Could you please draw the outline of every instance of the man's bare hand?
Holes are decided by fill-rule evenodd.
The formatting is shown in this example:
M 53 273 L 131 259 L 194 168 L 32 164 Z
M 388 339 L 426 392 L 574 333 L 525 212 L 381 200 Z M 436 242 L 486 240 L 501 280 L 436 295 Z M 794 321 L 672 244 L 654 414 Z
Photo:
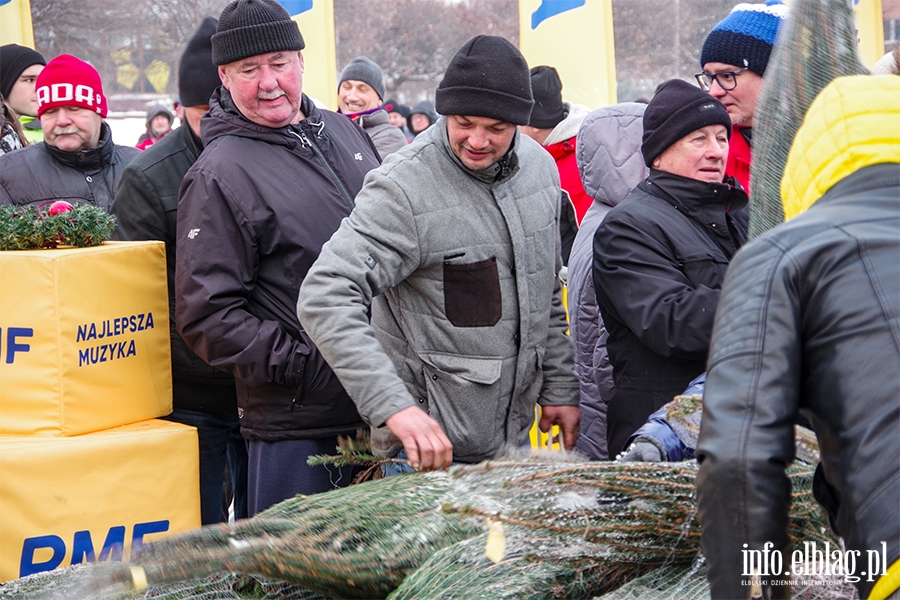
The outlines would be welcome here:
M 399 438 L 403 445 L 411 466 L 418 470 L 430 470 L 449 467 L 452 461 L 452 445 L 438 423 L 424 411 L 416 406 L 411 406 L 396 413 L 386 420 L 386 424 L 393 434 Z
M 558 425 L 562 433 L 565 449 L 570 450 L 574 448 L 579 432 L 580 418 L 581 418 L 579 406 L 541 406 L 541 418 L 539 422 L 539 430 L 546 433 L 550 431 L 553 425 Z

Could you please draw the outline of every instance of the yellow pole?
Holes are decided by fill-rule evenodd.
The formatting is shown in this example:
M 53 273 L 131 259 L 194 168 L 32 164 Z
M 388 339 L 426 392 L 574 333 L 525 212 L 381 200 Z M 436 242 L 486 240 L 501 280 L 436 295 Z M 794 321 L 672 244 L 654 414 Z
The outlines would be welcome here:
M 885 53 L 884 44 L 882 0 L 854 0 L 854 9 L 856 18 L 859 41 L 859 50 L 862 61 L 870 69 Z
M 0 46 L 14 43 L 34 49 L 34 39 L 30 5 L 30 0 L 0 0 Z
M 612 10 L 611 0 L 519 0 L 520 48 L 530 67 L 548 65 L 556 68 L 563 83 L 563 95 L 565 100 L 587 106 L 592 109 L 615 103 L 617 99 Z
M 304 39 L 306 47 L 303 52 L 305 69 L 304 73 L 303 92 L 331 110 L 336 109 L 336 98 L 337 80 L 333 0 L 279 0 L 298 24 Z

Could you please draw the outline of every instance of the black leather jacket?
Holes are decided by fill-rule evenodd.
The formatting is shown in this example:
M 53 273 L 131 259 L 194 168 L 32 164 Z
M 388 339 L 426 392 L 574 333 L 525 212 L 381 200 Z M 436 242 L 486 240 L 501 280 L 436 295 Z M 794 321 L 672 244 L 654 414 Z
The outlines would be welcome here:
M 794 421 L 798 413 L 808 418 L 819 439 L 821 455 L 813 490 L 826 509 L 835 532 L 844 537 L 847 550 L 860 550 L 855 573 L 866 570 L 867 550 L 881 551 L 885 541 L 888 566 L 900 556 L 900 164 L 881 164 L 865 168 L 840 181 L 805 213 L 748 244 L 735 258 L 724 283 L 713 335 L 697 456 L 701 465 L 698 480 L 699 512 L 713 598 L 746 598 L 749 587 L 742 584 L 742 549 L 758 550 L 771 541 L 789 566 L 788 510 L 792 489 L 783 469 L 794 460 Z M 862 598 L 867 597 L 874 582 L 864 577 L 857 585 Z M 788 597 L 790 586 L 772 586 L 773 597 Z
M 351 210 L 366 173 L 379 165 L 378 154 L 366 133 L 344 116 L 318 108 L 304 95 L 300 110 L 308 117 L 299 124 L 276 129 L 259 126 L 240 115 L 226 89 L 220 87 L 211 100 L 210 110 L 200 123 L 206 149 L 184 177 L 178 206 L 176 274 L 176 318 L 179 331 L 190 347 L 208 363 L 235 375 L 242 434 L 246 439 L 268 441 L 317 438 L 352 432 L 363 425 L 354 405 L 316 349 L 302 334 L 295 310 L 300 284 L 326 242 Z

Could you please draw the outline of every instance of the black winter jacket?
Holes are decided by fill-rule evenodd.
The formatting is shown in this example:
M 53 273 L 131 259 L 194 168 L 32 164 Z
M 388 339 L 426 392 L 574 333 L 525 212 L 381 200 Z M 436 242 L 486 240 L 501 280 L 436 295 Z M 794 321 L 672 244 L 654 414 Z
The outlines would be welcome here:
M 747 195 L 739 188 L 726 184 L 708 183 L 652 169 L 649 176 L 634 189 L 628 198 L 610 211 L 594 236 L 593 275 L 598 304 L 609 335 L 607 347 L 614 374 L 616 390 L 608 405 L 608 434 L 610 458 L 621 451 L 629 436 L 643 424 L 648 416 L 686 388 L 690 381 L 704 371 L 717 301 L 729 261 L 746 238 L 746 230 L 729 215 L 747 205 Z
M 783 557 L 785 570 L 789 570 L 788 508 L 791 502 L 791 486 L 784 469 L 795 458 L 794 423 L 798 413 L 808 418 L 818 438 L 822 456 L 813 483 L 814 494 L 827 511 L 834 531 L 844 537 L 847 551 L 860 551 L 853 574 L 868 570 L 868 550 L 886 554 L 888 566 L 900 557 L 900 164 L 878 164 L 860 170 L 837 183 L 805 213 L 757 238 L 737 255 L 725 280 L 711 346 L 700 437 L 696 454 L 701 465 L 698 478 L 699 512 L 713 598 L 743 598 L 749 588 L 742 581 L 744 547 L 759 551 L 769 541 Z M 867 598 L 874 583 L 870 572 L 856 583 L 862 598 Z M 789 586 L 772 586 L 773 597 L 790 597 Z M 804 551 L 802 539 L 794 548 Z
M 0 157 L 0 204 L 39 205 L 47 201 L 66 200 L 72 203 L 81 201 L 99 206 L 108 211 L 115 195 L 119 181 L 126 166 L 141 153 L 139 149 L 113 144 L 110 126 L 103 121 L 98 147 L 80 152 L 64 152 L 43 142 Z
M 192 351 L 177 332 L 175 309 L 175 272 L 177 211 L 178 195 L 183 177 L 200 155 L 203 143 L 186 124 L 178 128 L 150 147 L 128 165 L 123 174 L 111 211 L 117 218 L 117 228 L 113 237 L 120 240 L 160 240 L 165 242 L 170 310 L 171 344 L 174 408 L 237 415 L 237 403 L 233 376 L 210 366 Z
M 236 379 L 242 433 L 246 439 L 268 441 L 316 438 L 352 432 L 364 426 L 354 406 L 328 366 L 302 332 L 295 311 L 300 284 L 325 243 L 350 211 L 367 172 L 379 165 L 377 151 L 363 130 L 344 116 L 318 108 L 304 95 L 300 110 L 308 117 L 299 124 L 273 129 L 254 124 L 239 113 L 226 89 L 220 88 L 212 97 L 210 111 L 200 123 L 206 149 L 183 179 L 178 208 L 176 275 L 176 319 L 178 328 L 188 345 L 211 365 L 231 372 Z

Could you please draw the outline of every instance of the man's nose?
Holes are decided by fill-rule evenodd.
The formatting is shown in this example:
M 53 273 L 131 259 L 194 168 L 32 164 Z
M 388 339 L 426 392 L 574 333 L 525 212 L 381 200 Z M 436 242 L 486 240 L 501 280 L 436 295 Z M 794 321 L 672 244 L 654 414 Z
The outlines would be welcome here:
M 60 107 L 57 112 L 57 116 L 56 121 L 57 126 L 63 126 L 72 123 L 71 114 L 67 108 L 68 107 Z
M 719 83 L 717 79 L 712 81 L 709 88 L 709 94 L 716 98 L 720 98 L 724 96 L 727 92 Z
M 721 144 L 715 139 L 713 139 L 708 142 L 707 146 L 706 157 L 717 160 L 722 158 L 727 150 L 727 145 L 723 148 Z
M 469 138 L 469 144 L 475 149 L 484 149 L 489 145 L 489 141 L 487 136 L 483 132 L 479 131 L 474 131 Z
M 274 72 L 267 64 L 262 66 L 260 78 L 260 87 L 268 91 L 270 91 L 278 87 L 278 82 Z

